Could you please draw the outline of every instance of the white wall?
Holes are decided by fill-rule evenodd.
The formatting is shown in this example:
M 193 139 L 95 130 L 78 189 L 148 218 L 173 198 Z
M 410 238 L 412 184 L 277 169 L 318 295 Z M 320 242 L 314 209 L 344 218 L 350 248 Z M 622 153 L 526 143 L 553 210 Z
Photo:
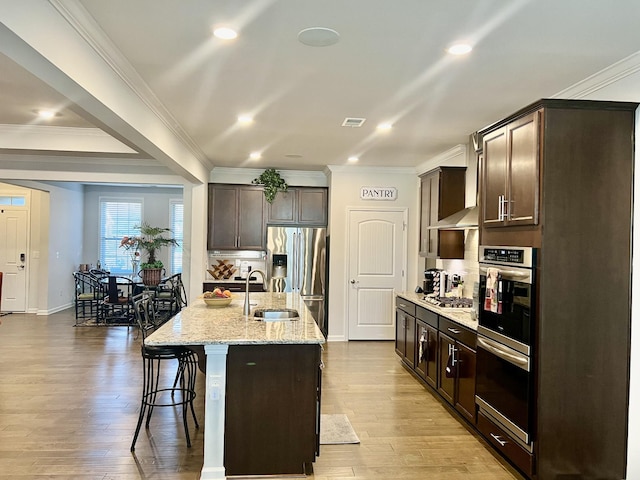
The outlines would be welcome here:
M 83 243 L 83 195 L 81 186 L 73 183 L 50 183 L 27 181 L 14 182 L 14 184 L 30 189 L 28 277 L 27 298 L 27 312 L 45 315 L 70 307 L 74 297 L 74 284 L 72 274 L 79 262 Z
M 418 190 L 419 180 L 414 169 L 374 168 L 340 167 L 330 166 L 331 177 L 330 182 L 329 232 L 330 238 L 329 295 L 328 326 L 328 341 L 344 341 L 348 339 L 347 319 L 348 303 L 348 270 L 346 265 L 348 256 L 347 233 L 347 207 L 376 207 L 382 209 L 386 207 L 406 207 L 408 211 L 407 245 L 408 261 L 406 276 L 408 290 L 416 287 L 417 272 L 422 266 L 417 256 L 418 246 Z M 394 202 L 368 201 L 360 200 L 360 188 L 363 186 L 396 187 L 398 195 Z
M 96 264 L 99 254 L 99 235 L 100 231 L 99 218 L 99 202 L 101 197 L 124 199 L 141 199 L 143 206 L 142 215 L 143 221 L 153 226 L 170 227 L 170 200 L 183 200 L 183 188 L 120 186 L 86 185 L 84 189 L 84 247 L 80 263 Z M 158 259 L 164 263 L 168 275 L 174 273 L 169 271 L 169 248 L 162 248 L 159 252 Z M 134 235 L 140 232 L 132 231 Z M 185 208 L 185 217 L 187 213 Z

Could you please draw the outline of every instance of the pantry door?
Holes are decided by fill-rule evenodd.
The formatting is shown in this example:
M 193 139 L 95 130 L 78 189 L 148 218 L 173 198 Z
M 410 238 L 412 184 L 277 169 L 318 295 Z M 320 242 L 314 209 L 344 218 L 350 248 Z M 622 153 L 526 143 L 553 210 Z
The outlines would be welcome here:
M 395 292 L 406 290 L 407 241 L 406 237 L 407 209 L 354 209 L 348 211 L 349 222 L 348 243 L 349 247 L 348 306 L 348 340 L 391 340 L 395 338 Z
M 26 312 L 26 286 L 27 226 L 27 211 L 23 209 L 4 209 L 0 207 L 0 269 L 3 273 L 1 309 L 6 312 Z

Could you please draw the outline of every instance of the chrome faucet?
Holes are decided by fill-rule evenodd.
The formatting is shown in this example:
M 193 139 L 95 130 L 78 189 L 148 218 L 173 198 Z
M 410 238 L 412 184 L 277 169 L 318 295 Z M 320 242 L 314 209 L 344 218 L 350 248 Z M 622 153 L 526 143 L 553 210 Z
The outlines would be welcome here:
M 251 274 L 255 273 L 259 273 L 262 277 L 263 281 L 263 285 L 265 292 L 267 289 L 267 284 L 266 275 L 263 271 L 259 270 L 251 270 L 248 274 L 246 279 L 245 292 L 245 299 L 243 311 L 243 315 L 247 316 L 250 315 L 249 287 L 250 280 Z

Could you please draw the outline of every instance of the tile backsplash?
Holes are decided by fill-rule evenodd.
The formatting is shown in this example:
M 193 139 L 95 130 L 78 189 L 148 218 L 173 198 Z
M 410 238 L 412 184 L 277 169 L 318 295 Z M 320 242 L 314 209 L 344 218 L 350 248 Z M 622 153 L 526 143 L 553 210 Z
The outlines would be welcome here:
M 478 229 L 469 229 L 465 231 L 465 246 L 464 259 L 447 260 L 437 259 L 435 262 L 435 267 L 440 268 L 451 274 L 459 274 L 464 280 L 463 296 L 472 299 L 474 282 L 479 282 L 478 255 L 478 243 L 479 233 Z
M 215 266 L 219 265 L 221 261 L 233 266 L 235 270 L 229 279 L 232 280 L 237 277 L 246 278 L 247 271 L 259 269 L 266 272 L 266 252 L 260 251 L 208 251 L 208 263 L 206 270 L 210 269 L 215 270 Z M 214 277 L 207 271 L 204 281 L 213 281 Z

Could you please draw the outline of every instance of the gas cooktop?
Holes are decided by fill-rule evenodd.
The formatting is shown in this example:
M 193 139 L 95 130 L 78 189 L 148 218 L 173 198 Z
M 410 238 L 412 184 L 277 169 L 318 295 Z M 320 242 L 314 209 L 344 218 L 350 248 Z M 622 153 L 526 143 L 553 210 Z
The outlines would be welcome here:
M 473 308 L 473 303 L 472 299 L 468 298 L 460 297 L 437 297 L 428 295 L 423 297 L 423 300 L 426 302 L 442 308 Z

